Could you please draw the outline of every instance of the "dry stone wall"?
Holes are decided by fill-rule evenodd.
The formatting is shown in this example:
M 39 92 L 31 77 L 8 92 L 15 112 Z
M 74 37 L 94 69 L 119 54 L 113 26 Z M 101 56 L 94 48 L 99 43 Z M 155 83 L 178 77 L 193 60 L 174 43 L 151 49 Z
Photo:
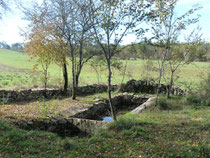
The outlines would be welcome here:
M 31 129 L 36 130 L 40 130 L 52 132 L 64 137 L 67 136 L 72 136 L 84 134 L 89 134 L 94 133 L 95 130 L 100 127 L 106 126 L 107 122 L 103 122 L 101 121 L 84 119 L 74 118 L 63 118 L 59 116 L 55 117 L 53 117 L 41 119 L 35 119 L 25 120 L 14 122 L 14 124 L 21 128 L 31 130 Z
M 142 93 L 155 94 L 157 92 L 158 84 L 154 83 L 154 82 L 138 80 L 139 81 L 135 80 L 131 80 L 126 83 L 127 84 L 122 84 L 119 89 L 121 92 L 125 92 Z M 186 91 L 181 89 L 178 87 L 172 87 L 171 93 L 174 95 L 178 95 L 181 96 L 186 94 Z M 167 88 L 168 90 L 169 86 L 161 84 L 160 91 L 160 93 L 165 94 L 167 93 Z
M 0 102 L 2 101 L 6 102 L 23 101 L 29 101 L 41 98 L 50 98 L 62 96 L 64 95 L 64 93 L 61 89 L 52 89 L 46 88 L 48 89 L 32 89 L 14 90 L 0 90 Z M 106 85 L 88 85 L 90 86 L 86 86 L 78 87 L 78 92 L 77 90 L 78 95 L 87 95 L 91 94 L 98 93 L 106 92 L 108 88 Z M 67 96 L 71 96 L 71 94 L 72 94 L 70 89 L 68 89 L 68 90 L 65 94 Z M 117 86 L 113 84 L 112 89 L 113 91 L 117 89 Z
M 53 98 L 55 96 L 60 96 L 63 92 L 61 90 L 55 89 L 26 89 L 24 90 L 0 90 L 0 101 L 10 102 L 17 101 L 28 101 L 41 98 Z
M 63 91 L 59 89 L 26 89 L 24 90 L 0 90 L 0 104 L 3 100 L 4 102 L 25 101 L 29 101 L 41 98 L 50 98 L 62 96 L 64 95 Z M 114 91 L 118 90 L 122 92 L 142 93 L 155 94 L 158 86 L 159 85 L 152 82 L 139 80 L 139 81 L 134 80 L 130 80 L 125 84 L 119 85 L 121 86 L 114 85 L 112 86 L 112 90 Z M 107 85 L 87 85 L 89 86 L 84 86 L 78 87 L 77 95 L 81 95 L 91 95 L 90 94 L 106 92 L 108 88 Z M 172 90 L 172 94 L 177 95 L 183 95 L 187 92 L 177 87 L 173 87 Z M 166 93 L 167 91 L 167 86 L 162 84 L 160 89 L 160 93 Z M 70 96 L 72 95 L 70 88 L 65 95 Z

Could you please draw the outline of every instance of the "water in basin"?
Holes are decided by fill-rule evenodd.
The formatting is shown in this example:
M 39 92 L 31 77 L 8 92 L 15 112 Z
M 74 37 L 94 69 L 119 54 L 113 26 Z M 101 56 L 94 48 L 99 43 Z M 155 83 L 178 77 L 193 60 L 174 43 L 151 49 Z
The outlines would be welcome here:
M 107 116 L 103 117 L 103 120 L 101 121 L 106 122 L 113 122 L 113 120 L 111 116 Z

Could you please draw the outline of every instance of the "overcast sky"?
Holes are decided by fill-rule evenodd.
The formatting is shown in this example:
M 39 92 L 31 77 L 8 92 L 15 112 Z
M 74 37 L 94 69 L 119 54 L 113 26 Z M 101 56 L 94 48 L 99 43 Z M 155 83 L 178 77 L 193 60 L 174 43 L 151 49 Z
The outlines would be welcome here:
M 6 14 L 0 22 L 0 43 L 1 41 L 5 41 L 9 44 L 10 44 L 18 42 L 23 42 L 23 38 L 20 35 L 20 29 L 25 27 L 26 25 L 27 27 L 27 22 L 23 20 L 22 21 L 21 13 L 17 10 L 13 9 L 13 12 L 9 13 Z M 210 0 L 180 0 L 177 6 L 177 14 L 183 13 L 190 9 L 192 5 L 199 4 L 203 7 L 198 13 L 201 15 L 200 21 L 195 27 L 198 25 L 201 27 L 202 27 L 202 32 L 203 36 L 202 36 L 205 40 L 206 41 L 210 42 L 210 17 L 209 19 L 210 13 Z M 136 39 L 134 35 L 130 35 L 124 39 L 123 44 L 128 44 L 135 41 Z M 186 34 L 188 34 L 192 28 L 189 28 Z M 29 4 L 29 1 L 25 0 L 26 4 L 28 2 Z M 184 35 L 180 38 L 183 38 L 184 40 Z

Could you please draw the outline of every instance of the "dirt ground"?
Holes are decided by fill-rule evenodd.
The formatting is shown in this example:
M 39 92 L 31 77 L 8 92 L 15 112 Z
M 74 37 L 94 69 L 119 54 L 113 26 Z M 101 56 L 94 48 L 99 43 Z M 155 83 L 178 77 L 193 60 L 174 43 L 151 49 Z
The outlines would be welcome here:
M 72 98 L 66 98 L 47 100 L 27 102 L 20 102 L 2 105 L 0 105 L 0 117 L 2 117 L 6 119 L 14 120 L 20 120 L 30 118 L 41 118 L 53 116 L 60 115 L 67 117 L 71 116 L 81 111 L 85 111 L 88 107 L 92 106 L 95 101 L 97 101 L 97 97 L 93 95 L 94 96 L 81 97 L 77 97 L 76 101 L 71 99 Z

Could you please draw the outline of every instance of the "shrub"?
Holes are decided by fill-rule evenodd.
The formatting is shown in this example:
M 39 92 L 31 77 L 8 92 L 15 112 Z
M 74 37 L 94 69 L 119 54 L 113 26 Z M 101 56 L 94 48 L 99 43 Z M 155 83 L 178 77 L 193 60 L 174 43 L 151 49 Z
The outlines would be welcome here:
M 195 106 L 210 106 L 210 73 L 208 73 L 208 75 L 204 77 L 203 76 L 199 86 L 198 87 L 198 91 L 194 93 L 193 93 L 186 97 L 185 102 L 185 103 L 189 104 L 193 104 Z
M 182 107 L 178 100 L 178 99 L 181 100 L 177 97 L 178 98 L 174 97 L 170 99 L 162 98 L 160 98 L 158 104 L 158 108 L 161 110 L 177 110 L 182 109 Z
M 192 104 L 192 103 L 195 104 L 200 104 L 201 103 L 201 99 L 195 96 L 191 95 L 187 97 L 186 100 L 187 103 Z
M 166 99 L 162 99 L 162 97 L 159 101 L 158 106 L 160 109 L 161 110 L 170 110 L 171 108 Z
M 9 81 L 8 80 L 4 80 L 0 82 L 2 83 L 1 84 L 5 86 L 9 84 Z
M 186 103 L 188 104 L 192 104 L 196 106 L 210 106 L 210 98 L 203 98 L 195 95 L 191 95 L 187 97 L 186 98 Z
M 206 77 L 202 78 L 202 80 L 200 84 L 199 91 L 199 93 L 200 97 L 205 98 L 210 98 L 210 73 L 208 73 L 208 75 Z
M 3 98 L 0 98 L 0 105 L 4 105 L 8 103 L 9 99 L 9 96 L 4 96 L 3 94 Z
M 50 115 L 55 115 L 59 113 L 56 113 L 58 107 L 57 106 L 57 105 L 52 104 L 51 100 L 50 102 L 46 102 L 45 100 L 41 98 L 40 100 L 39 98 L 39 101 L 37 105 L 37 109 L 39 113 L 42 117 L 46 117 Z

